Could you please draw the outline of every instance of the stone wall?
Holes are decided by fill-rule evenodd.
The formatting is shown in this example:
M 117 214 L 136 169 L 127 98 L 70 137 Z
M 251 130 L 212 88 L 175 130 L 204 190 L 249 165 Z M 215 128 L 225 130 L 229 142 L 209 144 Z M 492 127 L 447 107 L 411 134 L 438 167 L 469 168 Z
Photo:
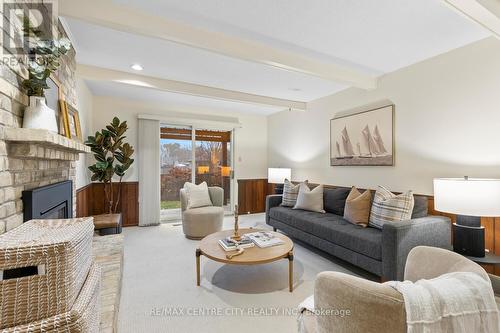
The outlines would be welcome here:
M 29 138 L 23 143 L 5 141 L 5 128 L 10 127 L 21 127 L 24 109 L 28 104 L 28 97 L 20 87 L 21 81 L 29 76 L 25 66 L 14 60 L 13 56 L 2 46 L 2 58 L 0 64 L 0 234 L 22 224 L 23 218 L 22 191 L 70 179 L 75 187 L 75 162 L 78 158 L 78 154 L 69 152 L 62 148 L 29 142 Z M 75 53 L 73 49 L 62 61 L 61 67 L 56 75 L 62 85 L 65 98 L 70 104 L 76 106 L 76 84 L 74 75 L 76 66 Z M 2 34 L 4 30 L 9 33 L 7 17 L 2 12 L 3 17 Z M 54 22 L 60 33 L 65 34 L 56 16 Z M 15 26 L 19 31 L 21 26 L 20 22 L 14 22 Z M 74 187 L 74 204 L 76 204 Z

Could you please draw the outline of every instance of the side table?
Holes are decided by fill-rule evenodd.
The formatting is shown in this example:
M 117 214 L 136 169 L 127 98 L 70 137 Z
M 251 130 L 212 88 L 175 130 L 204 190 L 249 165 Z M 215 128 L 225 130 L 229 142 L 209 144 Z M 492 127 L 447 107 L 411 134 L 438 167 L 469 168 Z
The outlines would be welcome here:
M 487 252 L 486 251 L 485 257 L 475 257 L 463 255 L 465 257 L 479 264 L 488 265 L 499 265 L 500 263 L 500 256 Z

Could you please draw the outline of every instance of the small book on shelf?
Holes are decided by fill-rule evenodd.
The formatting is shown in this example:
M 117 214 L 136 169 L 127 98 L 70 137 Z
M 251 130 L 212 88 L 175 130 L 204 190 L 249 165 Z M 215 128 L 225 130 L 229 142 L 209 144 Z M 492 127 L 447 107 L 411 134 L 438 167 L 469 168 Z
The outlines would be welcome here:
M 229 238 L 220 239 L 219 241 L 219 245 L 226 251 L 233 251 L 237 249 L 237 244 L 238 244 L 239 248 L 246 248 L 253 247 L 254 245 L 253 241 L 247 237 L 243 237 L 238 243 L 232 240 Z

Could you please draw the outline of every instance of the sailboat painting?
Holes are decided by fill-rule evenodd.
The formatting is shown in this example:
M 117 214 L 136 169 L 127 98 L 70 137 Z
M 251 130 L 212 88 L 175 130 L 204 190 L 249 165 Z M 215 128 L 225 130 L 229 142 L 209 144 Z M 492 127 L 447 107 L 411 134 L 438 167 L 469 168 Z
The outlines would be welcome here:
M 394 147 L 393 142 L 394 135 L 393 131 L 394 105 L 390 105 L 362 112 L 333 118 L 330 123 L 330 158 L 332 166 L 391 166 L 394 164 L 393 151 Z

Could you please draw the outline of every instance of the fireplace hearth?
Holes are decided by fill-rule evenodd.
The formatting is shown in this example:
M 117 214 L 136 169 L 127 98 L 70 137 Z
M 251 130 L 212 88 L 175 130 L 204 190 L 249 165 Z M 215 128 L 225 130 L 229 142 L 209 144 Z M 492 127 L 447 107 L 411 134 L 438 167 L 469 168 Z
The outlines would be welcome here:
M 23 221 L 25 222 L 34 219 L 54 219 L 73 218 L 73 198 L 72 191 L 73 185 L 71 180 L 69 180 L 21 192 L 22 193 L 23 207 Z

